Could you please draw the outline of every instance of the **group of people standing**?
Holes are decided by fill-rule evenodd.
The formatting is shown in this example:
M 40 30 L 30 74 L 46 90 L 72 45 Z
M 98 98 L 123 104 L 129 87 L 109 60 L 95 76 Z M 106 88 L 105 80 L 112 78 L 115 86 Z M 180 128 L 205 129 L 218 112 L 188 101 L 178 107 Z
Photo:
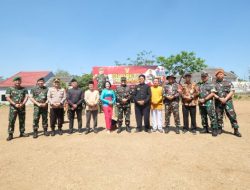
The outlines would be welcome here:
M 231 82 L 224 79 L 225 74 L 223 70 L 219 70 L 215 73 L 216 79 L 215 83 L 210 82 L 208 74 L 205 72 L 201 74 L 201 82 L 196 84 L 192 82 L 192 74 L 187 72 L 184 76 L 185 82 L 182 84 L 178 84 L 174 75 L 167 75 L 167 83 L 161 84 L 160 78 L 154 78 L 152 86 L 145 84 L 145 75 L 139 75 L 139 84 L 132 89 L 127 83 L 125 77 L 121 77 L 121 85 L 114 90 L 111 89 L 111 83 L 107 80 L 101 82 L 104 84 L 104 89 L 94 90 L 94 81 L 90 81 L 88 85 L 88 90 L 84 92 L 78 85 L 77 80 L 72 79 L 71 84 L 71 88 L 67 90 L 61 87 L 59 78 L 55 78 L 53 82 L 53 87 L 49 88 L 46 87 L 44 78 L 38 79 L 36 88 L 32 89 L 29 96 L 27 89 L 21 86 L 21 78 L 16 76 L 13 80 L 14 86 L 6 90 L 6 97 L 10 104 L 8 135 L 7 141 L 12 140 L 16 118 L 19 117 L 20 137 L 26 137 L 29 135 L 25 133 L 25 105 L 29 97 L 34 104 L 33 123 L 33 138 L 38 138 L 39 119 L 42 117 L 42 124 L 45 136 L 56 136 L 55 128 L 57 124 L 59 135 L 63 135 L 62 129 L 64 121 L 64 106 L 66 101 L 68 105 L 69 131 L 71 135 L 74 131 L 74 119 L 76 114 L 78 123 L 78 131 L 83 133 L 82 126 L 82 116 L 83 104 L 86 104 L 86 125 L 85 134 L 91 133 L 90 122 L 93 117 L 93 132 L 98 133 L 97 127 L 99 102 L 101 101 L 102 108 L 105 117 L 106 129 L 109 134 L 113 130 L 112 125 L 113 107 L 116 106 L 117 112 L 117 134 L 122 132 L 123 119 L 125 119 L 125 131 L 131 132 L 130 120 L 131 110 L 131 103 L 134 102 L 135 106 L 136 128 L 136 132 L 140 132 L 144 129 L 145 132 L 162 132 L 169 133 L 170 129 L 170 117 L 173 112 L 174 117 L 176 134 L 180 133 L 181 123 L 180 125 L 179 102 L 182 101 L 183 124 L 182 133 L 190 132 L 196 134 L 197 129 L 196 118 L 196 110 L 198 105 L 200 111 L 203 129 L 200 133 L 209 133 L 209 127 L 208 118 L 209 118 L 213 136 L 223 133 L 223 116 L 225 112 L 230 121 L 234 129 L 234 136 L 241 137 L 232 100 L 234 90 Z M 50 116 L 50 121 L 51 133 L 48 132 L 48 113 Z M 163 127 L 162 115 L 165 107 L 165 126 Z M 150 114 L 152 119 L 152 130 L 150 126 Z M 191 125 L 189 128 L 189 118 L 191 118 Z

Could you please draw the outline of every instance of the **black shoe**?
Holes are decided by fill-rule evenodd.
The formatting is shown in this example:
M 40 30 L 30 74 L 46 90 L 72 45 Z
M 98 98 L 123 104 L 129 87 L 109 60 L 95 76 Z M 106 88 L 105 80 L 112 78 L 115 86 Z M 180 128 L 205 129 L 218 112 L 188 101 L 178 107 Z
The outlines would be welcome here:
M 126 126 L 126 130 L 129 134 L 131 132 L 131 128 L 128 126 Z
M 151 129 L 145 129 L 144 131 L 148 133 L 151 133 Z
M 169 133 L 170 131 L 170 127 L 166 127 L 165 129 L 165 133 Z
M 191 132 L 193 135 L 196 135 L 196 130 L 194 129 L 192 129 Z
M 47 130 L 44 130 L 44 136 L 49 136 L 49 134 Z
M 118 132 L 118 134 L 122 132 L 122 127 L 118 127 L 117 134 Z
M 55 136 L 55 131 L 53 129 L 51 132 L 51 136 Z
M 72 134 L 73 132 L 73 128 L 71 129 L 69 129 L 69 134 Z
M 90 134 L 90 129 L 86 129 L 85 134 L 86 136 L 89 132 Z
M 9 141 L 13 139 L 13 134 L 9 134 L 8 138 L 5 140 Z
M 184 135 L 186 133 L 189 131 L 185 128 L 184 127 L 182 131 Z
M 179 127 L 176 127 L 176 131 L 175 129 L 176 134 L 180 134 Z
M 218 135 L 218 130 L 216 129 L 212 129 L 212 136 L 215 137 Z
M 205 133 L 209 133 L 209 131 L 207 127 L 203 128 L 200 132 L 200 133 L 205 134 Z
M 59 129 L 58 132 L 59 135 L 63 135 L 63 133 L 62 129 Z
M 234 135 L 238 137 L 242 137 L 242 136 L 238 130 L 238 128 L 234 128 Z
M 24 133 L 20 133 L 20 137 L 29 137 L 29 134 Z
M 141 132 L 141 129 L 138 128 L 137 127 L 135 132 L 137 133 Z
M 81 133 L 82 133 L 82 128 L 78 128 L 78 132 Z
M 39 132 L 35 131 L 33 133 L 33 138 L 38 138 L 38 133 Z
M 98 133 L 98 129 L 96 128 L 94 128 L 93 131 L 94 133 Z
M 217 132 L 219 136 L 221 133 L 222 135 L 222 128 L 220 128 L 222 127 L 218 128 Z

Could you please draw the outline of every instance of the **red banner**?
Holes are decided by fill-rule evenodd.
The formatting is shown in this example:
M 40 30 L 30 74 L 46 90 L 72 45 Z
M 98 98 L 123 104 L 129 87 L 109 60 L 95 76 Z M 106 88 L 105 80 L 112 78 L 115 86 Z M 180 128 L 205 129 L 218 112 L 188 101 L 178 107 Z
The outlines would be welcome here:
M 103 67 L 93 67 L 92 73 L 94 76 L 98 76 L 98 74 L 102 73 L 108 77 L 111 84 L 116 86 L 120 84 L 121 77 L 126 77 L 127 79 L 127 84 L 130 85 L 134 85 L 138 83 L 138 76 L 143 73 L 146 77 L 146 83 L 151 85 L 153 81 L 152 81 L 154 77 L 158 77 L 162 78 L 165 74 L 165 70 L 163 67 L 159 66 L 105 66 Z

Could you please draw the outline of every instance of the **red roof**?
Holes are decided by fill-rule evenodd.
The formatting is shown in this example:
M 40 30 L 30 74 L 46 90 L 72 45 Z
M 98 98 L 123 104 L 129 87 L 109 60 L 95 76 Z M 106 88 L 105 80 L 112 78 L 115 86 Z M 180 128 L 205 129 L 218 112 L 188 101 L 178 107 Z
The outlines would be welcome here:
M 37 81 L 37 79 L 42 78 L 40 77 L 45 77 L 49 75 L 50 71 L 45 71 L 29 72 L 24 72 L 22 71 L 5 80 L 0 82 L 0 87 L 8 87 L 13 86 L 13 78 L 17 76 L 20 76 L 22 79 L 22 86 L 25 87 L 31 87 L 36 85 Z

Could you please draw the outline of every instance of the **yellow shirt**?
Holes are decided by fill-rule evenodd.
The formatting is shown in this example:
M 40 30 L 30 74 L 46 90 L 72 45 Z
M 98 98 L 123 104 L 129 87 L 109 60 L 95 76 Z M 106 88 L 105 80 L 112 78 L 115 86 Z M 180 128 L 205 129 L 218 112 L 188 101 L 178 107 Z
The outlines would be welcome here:
M 162 110 L 163 106 L 163 88 L 160 86 L 157 87 L 151 86 L 151 109 L 153 109 Z

